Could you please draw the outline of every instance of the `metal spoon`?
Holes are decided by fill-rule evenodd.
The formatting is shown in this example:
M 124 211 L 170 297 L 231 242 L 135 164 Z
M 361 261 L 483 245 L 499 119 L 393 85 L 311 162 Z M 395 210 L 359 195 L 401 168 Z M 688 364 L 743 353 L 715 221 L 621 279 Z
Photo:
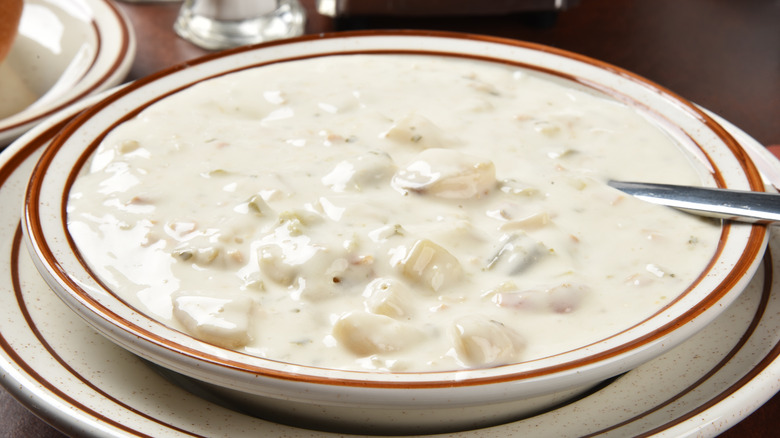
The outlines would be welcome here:
M 645 201 L 676 208 L 698 215 L 725 219 L 742 222 L 768 224 L 780 222 L 780 194 L 763 192 L 759 192 L 662 184 L 619 181 L 612 180 L 607 183 L 613 187 Z

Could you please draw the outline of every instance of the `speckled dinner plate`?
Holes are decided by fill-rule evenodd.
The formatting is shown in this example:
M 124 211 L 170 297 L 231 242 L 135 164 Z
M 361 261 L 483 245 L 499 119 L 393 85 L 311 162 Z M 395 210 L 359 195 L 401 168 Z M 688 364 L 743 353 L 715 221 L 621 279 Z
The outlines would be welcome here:
M 50 290 L 38 274 L 24 246 L 20 224 L 21 205 L 27 179 L 41 151 L 84 103 L 65 111 L 37 126 L 0 154 L 0 230 L 6 237 L 2 242 L 0 282 L 0 382 L 21 401 L 47 421 L 67 433 L 90 436 L 213 437 L 274 436 L 297 437 L 327 437 L 335 435 L 278 424 L 240 414 L 191 394 L 185 389 L 165 380 L 144 362 L 100 336 L 70 311 Z M 584 398 L 531 418 L 491 428 L 446 435 L 451 437 L 568 436 L 714 436 L 743 419 L 776 393 L 780 386 L 780 289 L 775 273 L 780 272 L 780 234 L 774 232 L 765 259 L 748 288 L 726 312 L 692 339 L 666 354 L 604 385 Z M 780 164 L 744 133 L 726 123 L 732 134 L 751 152 L 759 167 L 776 174 Z

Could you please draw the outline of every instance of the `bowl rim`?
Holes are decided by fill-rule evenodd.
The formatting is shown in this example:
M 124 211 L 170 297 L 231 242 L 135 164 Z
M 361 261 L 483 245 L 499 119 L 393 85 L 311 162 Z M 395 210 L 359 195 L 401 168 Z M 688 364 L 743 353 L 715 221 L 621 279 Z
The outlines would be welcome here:
M 209 345 L 144 316 L 140 317 L 143 322 L 129 321 L 91 294 L 81 278 L 75 278 L 62 263 L 47 236 L 50 227 L 43 225 L 42 187 L 54 160 L 71 138 L 101 112 L 121 107 L 125 97 L 140 94 L 147 85 L 156 85 L 180 73 L 235 57 L 281 48 L 304 47 L 311 43 L 337 40 L 346 44 L 354 41 L 377 39 L 438 39 L 528 50 L 582 64 L 656 93 L 709 130 L 728 150 L 744 175 L 749 190 L 764 191 L 760 175 L 745 152 L 726 130 L 699 108 L 676 94 L 634 73 L 593 58 L 544 45 L 496 37 L 452 32 L 395 30 L 391 31 L 360 31 L 325 33 L 243 47 L 213 54 L 172 67 L 132 83 L 102 100 L 80 115 L 57 136 L 36 165 L 26 191 L 23 216 L 25 235 L 37 266 L 49 284 L 68 305 L 107 336 L 138 354 L 181 370 L 197 367 L 200 373 L 234 374 L 288 381 L 299 381 L 339 387 L 418 388 L 445 388 L 536 380 L 543 381 L 554 375 L 574 375 L 583 370 L 603 368 L 613 376 L 638 364 L 641 359 L 629 357 L 634 352 L 643 350 L 645 355 L 656 354 L 669 345 L 681 342 L 711 320 L 736 297 L 754 272 L 766 246 L 768 234 L 764 226 L 723 224 L 723 238 L 740 235 L 745 242 L 731 269 L 703 300 L 650 332 L 612 347 L 562 362 L 550 362 L 550 358 L 565 358 L 570 352 L 520 363 L 480 369 L 402 373 L 326 369 L 259 358 Z M 264 64 L 259 63 L 232 69 L 218 69 L 217 74 L 209 74 L 208 69 L 197 73 L 197 80 L 180 84 L 164 93 L 145 97 L 146 105 L 122 110 L 122 117 L 112 120 L 86 148 L 81 148 L 80 155 L 67 177 L 57 227 L 66 229 L 65 206 L 68 189 L 88 157 L 106 133 L 150 104 L 193 84 L 214 77 Z M 445 54 L 523 66 L 562 77 L 619 96 L 621 91 L 607 89 L 582 77 L 520 62 L 511 62 L 493 55 L 455 52 Z M 442 55 L 444 51 L 427 48 L 402 50 L 377 47 L 373 49 L 335 50 L 313 54 L 275 58 L 274 62 L 285 62 L 304 58 L 352 53 L 417 53 L 427 55 Z M 722 243 L 709 266 L 689 289 L 700 286 L 725 250 Z M 724 184 L 723 177 L 712 158 L 708 156 L 717 185 Z M 64 245 L 74 252 L 81 266 L 85 266 L 66 230 Z M 98 280 L 99 293 L 111 293 Z M 683 334 L 678 328 L 684 325 L 695 328 Z M 633 326 L 609 338 L 614 338 L 638 327 Z M 166 336 L 155 334 L 161 327 Z M 593 344 L 574 350 L 588 350 Z M 181 344 L 181 336 L 190 340 Z M 656 318 L 663 310 L 647 319 Z

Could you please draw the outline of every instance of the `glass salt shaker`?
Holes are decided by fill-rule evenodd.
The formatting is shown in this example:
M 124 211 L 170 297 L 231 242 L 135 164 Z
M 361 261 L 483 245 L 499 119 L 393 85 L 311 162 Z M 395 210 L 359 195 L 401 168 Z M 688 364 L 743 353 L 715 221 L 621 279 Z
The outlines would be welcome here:
M 179 36 L 203 48 L 210 50 L 217 50 L 297 36 L 304 33 L 305 11 L 298 0 L 184 0 L 173 29 Z

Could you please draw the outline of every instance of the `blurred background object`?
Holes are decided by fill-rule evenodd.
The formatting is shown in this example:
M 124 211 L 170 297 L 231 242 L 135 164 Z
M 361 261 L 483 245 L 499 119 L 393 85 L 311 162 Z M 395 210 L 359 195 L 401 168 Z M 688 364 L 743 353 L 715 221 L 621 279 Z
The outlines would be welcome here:
M 174 26 L 176 33 L 183 38 L 203 48 L 210 50 L 224 49 L 301 35 L 304 31 L 305 11 L 297 0 L 184 0 Z
M 316 5 L 318 14 L 332 18 L 340 30 L 344 30 L 381 27 L 385 28 L 406 27 L 403 23 L 407 20 L 423 20 L 433 18 L 457 18 L 479 20 L 491 17 L 507 16 L 515 17 L 524 24 L 536 27 L 549 27 L 554 25 L 559 12 L 566 10 L 578 4 L 580 0 L 490 0 L 478 2 L 467 0 L 317 0 Z
M 0 29 L 6 35 L 11 32 L 14 38 L 5 58 L 0 64 L 0 149 L 49 116 L 85 97 L 121 83 L 133 62 L 135 53 L 135 38 L 131 23 L 114 5 L 113 0 L 0 0 L 0 14 L 5 14 Z M 9 19 L 9 13 L 21 14 L 13 26 Z
M 10 51 L 17 36 L 24 5 L 22 0 L 0 0 L 0 76 L 4 78 L 0 82 L 0 97 L 4 101 L 0 106 L 0 118 L 6 117 L 33 102 L 34 98 L 23 84 L 17 74 L 3 64 Z
M 317 0 L 318 13 L 332 17 L 359 16 L 373 15 L 378 16 L 434 16 L 459 15 L 474 16 L 499 15 L 533 11 L 554 11 L 566 9 L 578 3 L 578 0 L 506 0 L 498 1 L 492 0 L 477 2 L 470 0 Z

